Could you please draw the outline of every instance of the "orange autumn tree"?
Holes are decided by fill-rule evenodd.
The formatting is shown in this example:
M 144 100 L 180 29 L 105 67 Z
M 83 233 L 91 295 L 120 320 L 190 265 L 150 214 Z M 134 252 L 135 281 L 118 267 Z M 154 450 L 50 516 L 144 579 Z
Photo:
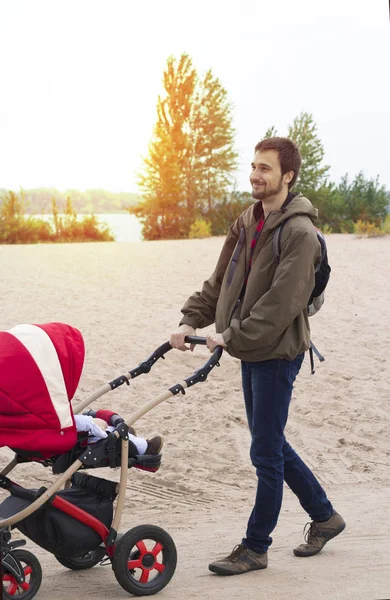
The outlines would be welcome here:
M 138 180 L 143 197 L 143 201 L 127 210 L 141 219 L 143 229 L 142 233 L 146 240 L 188 237 L 191 226 L 203 211 L 212 208 L 213 204 L 225 197 L 237 164 L 237 154 L 234 149 L 234 133 L 230 106 L 226 91 L 210 70 L 200 80 L 190 57 L 184 53 L 178 61 L 172 57 L 168 59 L 163 78 L 164 94 L 158 97 L 157 110 L 157 119 L 147 155 L 143 160 L 143 168 Z

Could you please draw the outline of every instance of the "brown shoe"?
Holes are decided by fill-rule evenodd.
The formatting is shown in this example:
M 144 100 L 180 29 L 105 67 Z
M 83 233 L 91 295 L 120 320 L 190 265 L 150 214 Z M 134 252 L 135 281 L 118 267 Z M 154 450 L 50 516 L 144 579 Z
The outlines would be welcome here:
M 293 550 L 294 556 L 303 557 L 312 556 L 320 552 L 327 542 L 342 532 L 345 528 L 346 524 L 342 517 L 335 511 L 329 521 L 321 522 L 312 521 L 306 525 L 304 531 L 306 543 L 300 545 Z M 307 525 L 309 525 L 309 529 L 306 531 Z
M 156 435 L 158 436 L 155 436 L 149 440 L 147 440 L 147 448 L 145 452 L 146 455 L 156 455 L 160 454 L 161 451 L 164 443 L 164 438 L 160 435 Z
M 230 555 L 225 558 L 209 564 L 209 570 L 220 575 L 230 575 L 241 574 L 252 570 L 263 569 L 267 567 L 268 561 L 267 552 L 259 554 L 247 548 L 242 544 L 235 546 L 235 547 Z

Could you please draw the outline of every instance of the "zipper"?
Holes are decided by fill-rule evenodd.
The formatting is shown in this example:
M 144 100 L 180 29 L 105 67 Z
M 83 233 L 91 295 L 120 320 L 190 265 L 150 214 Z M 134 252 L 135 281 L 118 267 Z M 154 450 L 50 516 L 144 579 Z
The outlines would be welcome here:
M 245 282 L 247 278 L 247 264 L 246 241 L 246 230 L 243 224 L 244 234 L 244 245 L 245 251 L 244 258 L 245 262 L 244 263 L 245 267 L 244 276 L 244 282 L 241 289 L 240 294 L 234 306 L 229 319 L 228 326 L 230 326 L 234 313 L 240 305 L 242 300 L 245 293 L 244 286 L 245 286 Z M 264 222 L 263 227 L 256 242 L 258 243 L 260 237 L 264 229 L 266 221 L 269 217 L 274 211 L 271 211 L 267 216 Z
M 232 325 L 231 324 L 232 318 L 234 314 L 234 313 L 239 306 L 241 302 L 241 295 L 236 302 L 232 311 L 229 321 L 228 326 Z

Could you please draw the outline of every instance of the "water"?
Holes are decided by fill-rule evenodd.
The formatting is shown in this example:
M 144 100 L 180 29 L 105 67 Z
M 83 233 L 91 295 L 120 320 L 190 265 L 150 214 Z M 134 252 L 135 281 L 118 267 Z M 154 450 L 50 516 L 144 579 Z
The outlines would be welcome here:
M 141 223 L 137 217 L 128 213 L 124 213 L 122 214 L 97 214 L 95 215 L 99 222 L 108 226 L 115 239 L 116 242 L 142 241 L 141 230 Z M 50 222 L 52 219 L 52 215 L 40 215 L 33 215 L 34 217 L 41 218 Z M 77 215 L 79 220 L 87 215 Z
M 137 217 L 128 213 L 123 214 L 100 214 L 96 215 L 100 223 L 105 223 L 111 231 L 117 242 L 142 241 L 141 230 L 141 223 Z

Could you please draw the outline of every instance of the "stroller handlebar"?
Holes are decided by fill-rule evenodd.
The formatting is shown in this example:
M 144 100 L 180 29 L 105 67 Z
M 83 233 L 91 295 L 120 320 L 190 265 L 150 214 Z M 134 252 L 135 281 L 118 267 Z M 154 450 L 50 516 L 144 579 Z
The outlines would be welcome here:
M 186 336 L 185 338 L 185 342 L 188 343 L 196 345 L 206 345 L 207 341 L 208 340 L 204 337 L 194 336 Z
M 185 379 L 186 386 L 190 387 L 195 384 L 206 380 L 208 374 L 215 366 L 219 366 L 219 360 L 223 352 L 222 346 L 217 346 L 208 361 L 193 373 L 193 375 Z M 129 372 L 132 378 L 136 377 L 144 373 L 148 373 L 151 369 L 154 363 L 160 358 L 164 358 L 165 353 L 172 349 L 171 343 L 167 342 L 162 345 L 145 361 L 136 368 Z M 207 341 L 206 337 L 190 336 L 185 336 L 185 343 L 202 345 L 206 345 Z M 170 388 L 170 392 L 176 394 L 179 384 L 178 384 Z
M 139 364 L 136 368 L 129 371 L 130 377 L 132 379 L 142 374 L 145 374 L 149 372 L 156 361 L 161 358 L 165 358 L 164 356 L 168 351 L 173 350 L 169 340 L 157 348 L 146 360 Z M 193 336 L 186 336 L 184 342 L 197 345 L 206 345 L 207 341 L 205 337 Z M 217 363 L 224 350 L 220 345 L 214 351 L 212 358 L 215 356 Z M 121 377 L 109 384 L 113 387 L 120 385 L 125 381 L 120 381 Z
M 90 404 L 108 392 L 124 384 L 129 385 L 131 380 L 140 375 L 148 373 L 159 358 L 164 359 L 167 352 L 173 349 L 169 342 L 166 342 L 159 347 L 144 361 L 139 364 L 136 368 L 131 370 L 126 374 L 119 377 L 106 384 L 89 397 L 74 407 L 74 413 L 77 414 Z M 126 421 L 126 425 L 132 425 L 135 421 L 158 403 L 180 392 L 184 393 L 184 387 L 190 387 L 196 383 L 205 381 L 209 373 L 215 366 L 219 366 L 219 360 L 223 352 L 222 346 L 217 346 L 208 361 L 205 363 L 190 376 L 183 380 L 183 384 L 177 384 L 171 388 L 145 407 L 136 413 L 130 421 Z M 206 338 L 195 336 L 185 336 L 185 342 L 192 344 L 206 345 Z
M 160 403 L 180 393 L 185 394 L 185 389 L 190 387 L 198 383 L 206 380 L 209 373 L 215 366 L 219 366 L 219 360 L 223 352 L 222 346 L 217 346 L 209 359 L 189 377 L 173 386 L 159 396 L 142 407 L 133 414 L 126 422 L 126 426 L 131 426 L 141 417 Z M 137 370 L 129 372 L 131 376 L 134 371 L 136 376 L 144 372 L 149 372 L 150 368 L 158 358 L 164 358 L 162 354 L 173 348 L 168 341 L 156 350 L 148 360 L 147 370 L 142 370 L 142 362 Z M 199 338 L 195 336 L 186 336 L 185 341 L 188 343 L 206 344 L 206 338 Z
M 209 360 L 193 373 L 193 375 L 189 377 L 184 380 L 189 388 L 190 387 L 195 384 L 206 380 L 209 373 L 215 366 L 219 366 L 219 360 L 223 352 L 223 348 L 221 346 L 217 346 Z M 203 343 L 202 341 L 197 343 Z

